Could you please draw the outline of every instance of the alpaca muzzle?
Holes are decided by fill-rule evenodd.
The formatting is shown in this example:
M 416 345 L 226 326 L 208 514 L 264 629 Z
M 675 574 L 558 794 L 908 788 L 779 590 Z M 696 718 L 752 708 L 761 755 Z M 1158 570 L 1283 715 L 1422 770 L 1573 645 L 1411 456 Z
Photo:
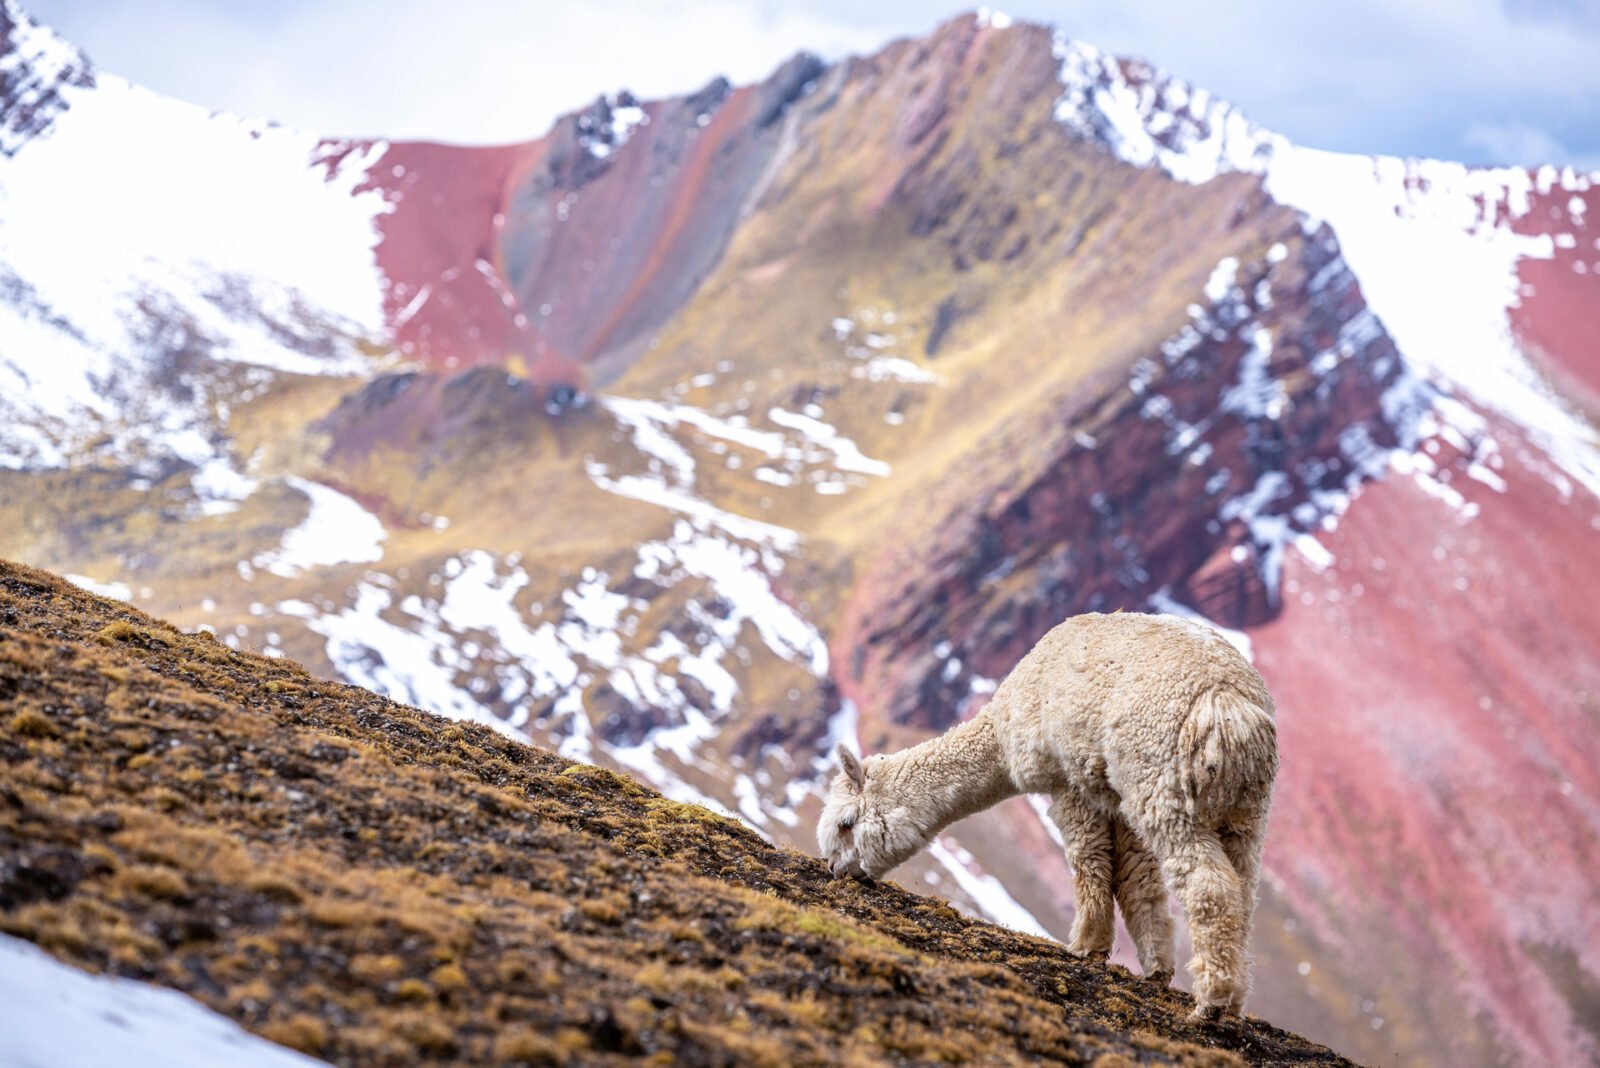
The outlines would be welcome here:
M 862 869 L 858 862 L 843 860 L 834 860 L 829 863 L 830 874 L 836 879 L 852 879 L 865 885 L 871 885 L 876 881 Z

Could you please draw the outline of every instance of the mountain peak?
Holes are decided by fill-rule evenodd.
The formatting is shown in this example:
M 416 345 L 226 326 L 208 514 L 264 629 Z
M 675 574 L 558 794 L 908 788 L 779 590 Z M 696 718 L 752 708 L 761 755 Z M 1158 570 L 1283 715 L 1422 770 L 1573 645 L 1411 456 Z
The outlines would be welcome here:
M 1190 184 L 1201 184 L 1225 172 L 1259 173 L 1264 170 L 1279 137 L 1252 124 L 1239 109 L 1204 90 L 1167 74 L 1142 59 L 1122 59 L 1057 31 L 1053 49 L 1061 64 L 1063 95 L 1056 108 L 1057 119 L 1082 134 L 1106 145 L 1115 155 L 1137 166 L 1158 165 L 1173 177 Z
M 0 155 L 12 156 L 26 141 L 47 129 L 56 114 L 66 106 L 60 92 L 63 86 L 85 87 L 94 84 L 94 70 L 82 52 L 50 29 L 36 22 L 13 0 L 0 0 Z

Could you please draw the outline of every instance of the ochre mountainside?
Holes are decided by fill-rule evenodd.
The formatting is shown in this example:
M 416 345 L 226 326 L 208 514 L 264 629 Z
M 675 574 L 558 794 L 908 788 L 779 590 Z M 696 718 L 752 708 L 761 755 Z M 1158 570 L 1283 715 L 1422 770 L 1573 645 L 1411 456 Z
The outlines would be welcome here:
M 1059 945 L 963 918 L 937 899 L 830 878 L 822 865 L 701 807 L 668 801 L 630 778 L 310 675 L 293 662 L 228 650 L 207 633 L 187 633 L 35 570 L 0 561 L 0 930 L 32 940 L 67 962 L 182 989 L 265 1036 L 341 1064 L 474 1063 L 601 1063 L 649 1056 L 661 1063 L 764 1065 L 934 1062 L 1143 1064 L 1348 1063 L 1324 1048 L 1251 1019 L 1202 1028 L 1185 1022 L 1189 998 L 1112 967 L 1072 960 Z

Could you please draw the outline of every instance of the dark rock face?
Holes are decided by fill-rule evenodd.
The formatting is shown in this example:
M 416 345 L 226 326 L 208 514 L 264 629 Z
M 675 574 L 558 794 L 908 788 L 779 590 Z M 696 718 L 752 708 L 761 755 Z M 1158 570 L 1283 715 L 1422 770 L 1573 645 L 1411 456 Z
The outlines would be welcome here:
M 1039 479 L 1022 486 L 995 486 L 981 508 L 946 527 L 931 559 L 921 565 L 891 551 L 877 573 L 896 576 L 899 584 L 881 593 L 869 588 L 854 606 L 841 645 L 861 642 L 850 682 L 892 722 L 942 730 L 963 714 L 975 677 L 998 678 L 1050 627 L 1072 613 L 1140 608 L 1162 590 L 1174 591 L 1218 621 L 1237 626 L 1266 622 L 1278 609 L 1277 569 L 1290 531 L 1314 529 L 1319 510 L 1311 500 L 1349 491 L 1366 451 L 1394 446 L 1409 430 L 1392 424 L 1382 401 L 1403 375 L 1394 347 L 1368 311 L 1330 233 L 1290 239 L 1298 251 L 1292 264 L 1270 256 L 1241 268 L 1181 333 L 1134 363 L 1123 383 L 1106 378 L 1059 406 L 1058 450 Z
M 1229 525 L 1221 541 L 1211 555 L 1184 579 L 1178 591 L 1180 600 L 1214 621 L 1231 628 L 1242 628 L 1265 623 L 1276 615 L 1277 598 L 1269 588 L 1263 574 L 1261 555 L 1256 549 L 1244 524 L 1235 521 Z
M 758 89 L 752 119 L 757 128 L 765 129 L 780 119 L 794 103 L 813 88 L 817 80 L 828 68 L 818 56 L 802 52 L 787 61 Z

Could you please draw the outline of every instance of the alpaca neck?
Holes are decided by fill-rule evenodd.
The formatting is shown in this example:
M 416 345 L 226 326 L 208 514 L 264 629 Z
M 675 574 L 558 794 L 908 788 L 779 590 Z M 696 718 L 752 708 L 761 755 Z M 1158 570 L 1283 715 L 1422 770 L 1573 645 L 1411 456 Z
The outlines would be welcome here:
M 992 721 L 985 711 L 936 738 L 883 758 L 875 774 L 881 774 L 910 802 L 913 818 L 924 835 L 930 837 L 959 820 L 991 806 L 1019 792 L 1012 781 Z

